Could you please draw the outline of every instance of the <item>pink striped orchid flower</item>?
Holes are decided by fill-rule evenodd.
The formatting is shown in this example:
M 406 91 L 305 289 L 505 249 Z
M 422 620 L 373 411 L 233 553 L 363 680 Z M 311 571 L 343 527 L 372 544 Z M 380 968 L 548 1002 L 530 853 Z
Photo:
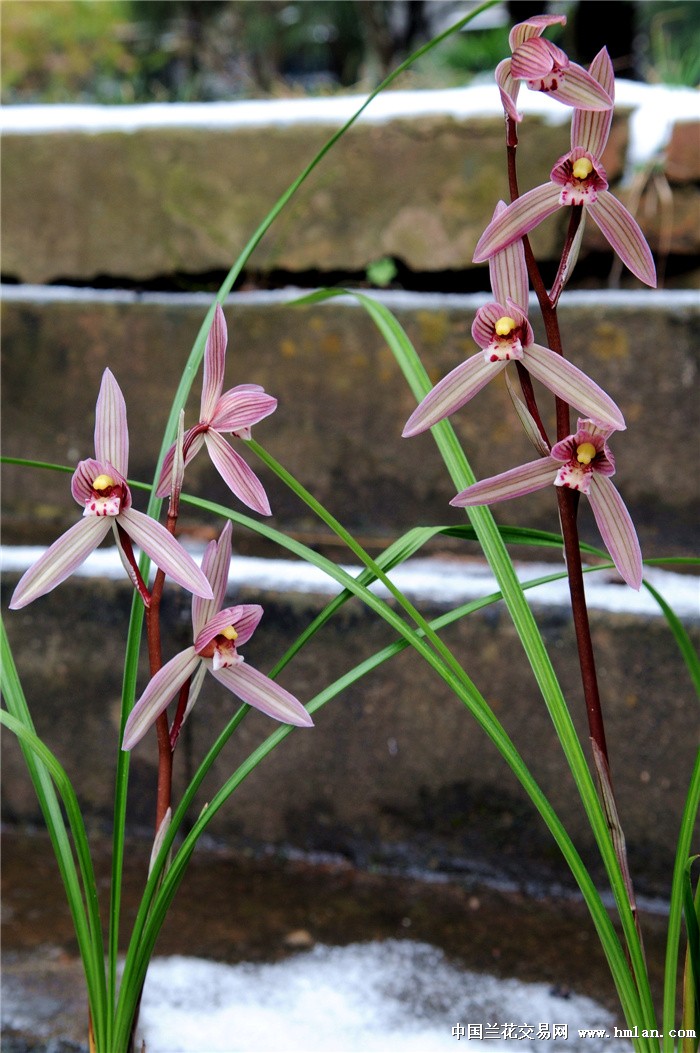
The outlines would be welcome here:
M 221 609 L 226 590 L 231 554 L 231 521 L 225 525 L 218 541 L 212 541 L 205 552 L 202 567 L 212 588 L 213 597 L 205 600 L 194 595 L 192 604 L 193 644 L 174 657 L 154 675 L 143 694 L 135 704 L 125 726 L 122 748 L 130 751 L 154 723 L 177 693 L 193 678 L 183 720 L 187 717 L 198 695 L 204 675 L 208 671 L 222 684 L 240 699 L 276 720 L 298 726 L 313 726 L 313 720 L 300 702 L 285 689 L 245 662 L 237 650 L 252 637 L 264 610 L 258 605 L 239 605 Z
M 638 591 L 642 581 L 642 559 L 638 538 L 629 513 L 610 477 L 615 471 L 614 458 L 606 443 L 612 431 L 585 419 L 579 419 L 576 433 L 555 444 L 549 455 L 471 485 L 456 496 L 450 503 L 457 508 L 496 503 L 533 492 L 552 484 L 577 490 L 588 496 L 599 531 L 618 571 L 627 584 Z
M 221 306 L 217 304 L 215 314 L 205 347 L 202 390 L 199 422 L 184 433 L 185 465 L 189 464 L 204 444 L 215 467 L 228 487 L 246 506 L 263 515 L 271 515 L 271 509 L 264 489 L 259 479 L 223 436 L 225 432 L 244 440 L 251 438 L 251 427 L 276 410 L 277 401 L 256 384 L 241 384 L 222 394 L 227 340 L 227 327 Z M 166 455 L 156 493 L 162 498 L 170 492 L 173 461 L 175 450 L 174 444 Z
M 120 388 L 110 370 L 105 369 L 96 406 L 95 433 L 95 458 L 80 461 L 72 478 L 71 488 L 74 499 L 83 509 L 83 518 L 59 538 L 24 575 L 16 587 L 9 606 L 13 609 L 19 609 L 52 590 L 73 573 L 98 546 L 112 529 L 124 564 L 133 580 L 133 572 L 124 551 L 121 531 L 145 552 L 157 566 L 184 588 L 200 597 L 211 597 L 212 591 L 207 578 L 183 548 L 161 524 L 133 508 L 131 494 L 127 481 L 129 443 L 125 402 Z
M 474 263 L 482 262 L 527 234 L 541 222 L 562 207 L 575 205 L 580 206 L 590 215 L 621 260 L 639 280 L 652 287 L 656 287 L 656 274 L 652 254 L 642 232 L 634 218 L 608 189 L 606 173 L 600 159 L 608 139 L 613 111 L 591 112 L 577 108 L 572 121 L 571 134 L 571 151 L 559 159 L 550 173 L 550 181 L 523 194 L 492 220 L 477 243 L 473 258 Z M 603 48 L 591 63 L 590 72 L 612 98 L 614 94 L 614 73 L 607 50 Z
M 421 433 L 459 409 L 504 369 L 510 360 L 520 360 L 528 371 L 559 397 L 587 416 L 616 430 L 625 430 L 624 418 L 616 403 L 582 371 L 555 352 L 534 342 L 533 330 L 527 318 L 528 298 L 528 277 L 522 241 L 518 240 L 492 256 L 489 261 L 491 284 L 495 300 L 478 309 L 472 328 L 472 338 L 482 350 L 457 366 L 435 386 L 414 411 L 404 427 L 403 436 L 408 437 Z M 494 211 L 494 219 L 507 209 L 502 200 Z
M 566 25 L 566 17 L 562 15 L 539 15 L 513 26 L 509 36 L 512 57 L 502 61 L 496 68 L 495 75 L 506 114 L 518 123 L 523 118 L 515 106 L 521 80 L 531 89 L 548 94 L 564 104 L 587 110 L 609 110 L 613 104 L 607 89 L 582 67 L 571 62 L 562 50 L 541 36 L 545 29 L 554 24 Z

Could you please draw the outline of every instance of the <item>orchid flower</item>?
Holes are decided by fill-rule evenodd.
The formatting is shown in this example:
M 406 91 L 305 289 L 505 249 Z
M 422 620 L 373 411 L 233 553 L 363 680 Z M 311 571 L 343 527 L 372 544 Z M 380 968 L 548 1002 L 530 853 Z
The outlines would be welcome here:
M 450 502 L 453 506 L 464 507 L 494 503 L 531 493 L 551 484 L 576 490 L 588 496 L 599 531 L 618 571 L 627 584 L 638 591 L 642 580 L 642 559 L 638 538 L 629 513 L 619 493 L 609 478 L 615 471 L 615 462 L 606 442 L 613 430 L 600 427 L 590 420 L 579 418 L 577 431 L 553 446 L 549 456 L 543 457 L 467 487 Z
M 186 431 L 184 436 L 185 466 L 191 461 L 204 444 L 214 465 L 228 487 L 245 505 L 264 515 L 270 515 L 271 511 L 265 491 L 259 479 L 240 456 L 223 437 L 223 433 L 230 433 L 239 438 L 246 440 L 251 438 L 251 426 L 274 412 L 278 401 L 266 393 L 259 384 L 242 384 L 222 393 L 227 342 L 227 327 L 221 306 L 217 303 L 215 314 L 205 347 L 200 417 L 198 424 Z M 166 455 L 156 493 L 162 497 L 170 493 L 172 468 L 175 449 L 174 444 Z
M 541 35 L 548 26 L 556 24 L 566 25 L 566 17 L 562 15 L 538 15 L 516 25 L 510 30 L 509 39 L 512 55 L 497 66 L 495 74 L 506 114 L 516 122 L 522 121 L 522 116 L 515 107 L 521 79 L 530 89 L 549 94 L 562 103 L 585 110 L 609 110 L 613 101 L 604 86 L 582 67 L 570 61 L 565 53 Z
M 213 597 L 209 599 L 193 598 L 192 606 L 193 644 L 174 657 L 154 675 L 140 699 L 135 703 L 125 726 L 122 749 L 131 750 L 166 708 L 169 702 L 194 675 L 185 716 L 189 714 L 200 688 L 204 673 L 208 671 L 229 690 L 245 702 L 277 720 L 298 726 L 313 726 L 313 721 L 300 702 L 286 690 L 245 662 L 237 649 L 249 641 L 260 621 L 263 611 L 259 605 L 237 605 L 220 610 L 225 594 L 231 557 L 231 521 L 225 525 L 218 541 L 212 541 L 206 549 L 202 564 L 203 571 L 211 585 Z
M 550 173 L 550 181 L 523 194 L 492 220 L 477 243 L 473 258 L 474 263 L 482 262 L 524 236 L 545 219 L 564 206 L 582 206 L 595 222 L 615 252 L 634 275 L 651 287 L 656 287 L 656 274 L 652 254 L 640 228 L 629 212 L 609 191 L 606 173 L 600 159 L 608 138 L 612 119 L 612 110 L 592 114 L 577 108 L 574 114 L 571 130 L 571 151 L 559 159 Z M 606 49 L 602 49 L 591 64 L 591 74 L 614 97 L 614 75 L 611 61 Z
M 600 423 L 624 431 L 625 423 L 621 411 L 610 397 L 578 368 L 550 349 L 535 343 L 533 331 L 527 318 L 528 296 L 528 280 L 523 243 L 519 240 L 492 256 L 489 262 L 491 285 L 496 302 L 487 303 L 477 311 L 472 328 L 473 339 L 482 350 L 457 366 L 433 388 L 411 415 L 403 431 L 403 437 L 416 435 L 426 430 L 461 407 L 505 368 L 510 360 L 520 360 L 530 373 L 544 384 L 560 398 Z M 493 212 L 496 219 L 507 207 L 502 200 Z
M 23 576 L 15 590 L 9 606 L 13 609 L 19 609 L 52 590 L 72 574 L 98 546 L 112 529 L 123 561 L 133 579 L 134 573 L 124 553 L 122 531 L 146 553 L 157 566 L 183 587 L 198 596 L 209 597 L 213 594 L 208 580 L 189 555 L 161 524 L 133 508 L 131 494 L 127 482 L 129 442 L 125 402 L 119 386 L 110 370 L 105 369 L 96 406 L 95 433 L 95 458 L 80 461 L 72 478 L 71 489 L 74 499 L 83 509 L 83 518 L 53 543 L 39 559 Z

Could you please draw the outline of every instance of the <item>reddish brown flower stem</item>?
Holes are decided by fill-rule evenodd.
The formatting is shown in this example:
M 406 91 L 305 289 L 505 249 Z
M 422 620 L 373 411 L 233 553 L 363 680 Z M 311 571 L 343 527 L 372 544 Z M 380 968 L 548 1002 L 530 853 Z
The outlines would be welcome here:
M 609 769 L 609 763 L 597 674 L 586 601 L 577 522 L 578 494 L 563 487 L 556 487 L 578 652 L 582 683 L 591 738 Z M 581 209 L 577 208 L 572 214 L 562 258 L 555 281 L 558 286 L 557 296 L 551 297 L 545 285 L 527 237 L 523 239 L 528 274 L 539 303 L 549 348 L 562 356 L 563 350 L 556 305 L 563 283 L 574 238 L 581 220 Z M 509 188 L 512 201 L 519 197 L 516 162 L 517 142 L 517 130 L 515 122 L 508 117 L 506 138 Z M 556 398 L 557 441 L 561 441 L 571 433 L 569 404 Z M 522 389 L 529 409 L 528 390 Z
M 167 712 L 165 711 L 156 719 L 156 732 L 158 748 L 158 770 L 155 830 L 157 834 L 171 804 L 172 790 L 173 755 Z M 146 613 L 148 650 L 151 677 L 162 667 L 162 657 L 160 627 L 160 608 L 165 577 L 165 573 L 158 568 L 151 593 L 151 601 Z M 169 532 L 174 535 L 177 519 L 177 503 L 173 502 L 169 510 L 166 525 Z

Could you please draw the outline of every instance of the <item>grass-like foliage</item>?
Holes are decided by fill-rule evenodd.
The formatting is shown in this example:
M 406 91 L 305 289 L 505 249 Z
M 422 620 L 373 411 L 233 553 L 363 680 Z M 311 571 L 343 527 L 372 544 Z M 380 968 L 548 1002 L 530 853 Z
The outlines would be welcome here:
M 602 708 L 591 653 L 584 584 L 586 576 L 615 567 L 631 587 L 643 586 L 655 600 L 677 644 L 680 667 L 700 691 L 700 661 L 682 622 L 645 574 L 631 518 L 609 478 L 614 468 L 607 441 L 624 419 L 611 398 L 565 358 L 555 311 L 578 250 L 583 209 L 587 209 L 632 271 L 652 285 L 653 263 L 634 222 L 602 185 L 597 158 L 607 140 L 614 90 L 611 68 L 602 52 L 587 71 L 565 62 L 543 33 L 558 16 L 531 20 L 514 29 L 496 77 L 504 100 L 511 203 L 499 202 L 479 244 L 490 265 L 494 302 L 478 310 L 472 333 L 481 351 L 433 387 L 420 356 L 396 317 L 377 297 L 347 289 L 320 290 L 297 301 L 296 310 L 351 295 L 373 321 L 418 405 L 403 434 L 430 429 L 466 518 L 463 527 L 415 525 L 376 557 L 292 474 L 252 437 L 250 427 L 275 409 L 275 400 L 253 384 L 222 392 L 227 336 L 223 305 L 251 254 L 294 194 L 379 92 L 489 6 L 491 0 L 403 62 L 295 178 L 243 248 L 205 316 L 175 391 L 152 481 L 128 479 L 128 440 L 123 395 L 107 369 L 96 405 L 95 457 L 81 462 L 73 474 L 72 492 L 85 513 L 24 576 L 14 592 L 11 609 L 30 603 L 63 582 L 112 529 L 134 592 L 125 652 L 114 798 L 110 910 L 101 916 L 88 838 L 75 791 L 60 761 L 38 737 L 3 626 L 0 639 L 4 701 L 0 721 L 18 739 L 44 815 L 75 926 L 88 989 L 90 1048 L 98 1053 L 126 1053 L 134 1048 L 140 998 L 156 940 L 199 839 L 247 776 L 292 733 L 306 734 L 316 712 L 410 647 L 457 697 L 517 778 L 560 849 L 589 911 L 639 1053 L 674 1049 L 673 1027 L 695 1028 L 700 945 L 692 836 L 700 802 L 700 753 L 691 776 L 679 833 L 670 904 L 661 1022 L 647 967 L 624 841 L 608 770 Z M 607 874 L 615 912 L 610 911 L 568 832 L 489 703 L 446 642 L 442 629 L 499 601 L 505 605 L 541 694 Z M 243 662 L 239 652 L 261 617 L 257 605 L 224 606 L 232 530 L 250 532 L 325 573 L 340 590 L 279 659 L 268 677 Z M 539 458 L 493 479 L 478 482 L 448 417 L 514 359 L 507 381 L 519 422 L 533 441 Z M 438 535 L 477 543 L 495 578 L 498 591 L 429 620 L 395 583 L 392 572 Z M 394 641 L 346 671 L 303 705 L 276 682 L 279 675 L 353 597 L 393 630 Z M 522 81 L 573 108 L 571 156 L 532 197 L 518 194 L 515 161 L 518 135 L 517 90 Z M 148 734 L 158 755 L 153 854 L 138 913 L 125 943 L 120 942 L 130 747 Z M 591 741 L 581 741 L 529 601 L 539 586 L 560 578 L 568 579 Z M 208 671 L 242 703 L 211 745 L 178 802 L 172 799 L 172 770 L 180 731 Z M 240 441 L 338 541 L 346 559 L 337 563 L 238 506 L 265 514 L 268 500 L 255 473 L 233 448 Z M 488 504 L 552 485 L 562 534 L 497 525 Z M 547 210 L 571 205 L 571 222 L 554 286 L 546 290 L 526 237 Z M 170 577 L 192 592 L 192 644 L 164 665 L 161 658 L 160 600 Z M 275 730 L 218 786 L 212 784 L 212 767 L 253 706 L 277 720 Z M 222 521 L 222 531 L 197 567 L 174 539 L 180 504 L 189 504 Z M 206 449 L 233 494 L 230 507 L 188 495 L 184 481 L 190 459 Z M 522 584 L 510 555 L 519 546 L 550 548 L 565 556 L 565 570 Z M 588 496 L 606 548 L 583 545 L 576 532 L 579 496 Z M 557 439 L 549 440 L 530 378 L 532 372 L 555 395 Z M 536 345 L 526 310 L 530 284 L 538 297 L 550 346 Z M 203 365 L 199 423 L 185 430 L 184 407 Z M 137 700 L 137 668 L 144 635 L 150 659 L 150 682 Z M 73 471 L 27 458 L 13 461 L 36 471 Z M 131 491 L 148 491 L 147 514 L 133 510 Z M 192 806 L 205 782 L 208 805 L 193 821 Z M 584 415 L 574 432 L 568 419 L 571 406 Z M 344 568 L 349 558 L 360 567 L 355 576 Z M 151 560 L 159 570 L 148 587 Z M 378 581 L 391 599 L 371 588 Z M 685 942 L 685 969 L 678 977 Z

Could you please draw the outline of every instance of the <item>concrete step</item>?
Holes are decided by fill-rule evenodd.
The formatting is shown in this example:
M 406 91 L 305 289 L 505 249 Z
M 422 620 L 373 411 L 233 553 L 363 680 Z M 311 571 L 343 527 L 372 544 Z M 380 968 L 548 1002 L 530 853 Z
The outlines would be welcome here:
M 361 107 L 363 96 L 187 105 L 6 107 L 3 116 L 2 182 L 3 274 L 24 282 L 93 282 L 98 278 L 142 281 L 169 275 L 225 271 L 279 197 L 339 127 Z M 378 258 L 391 256 L 416 273 L 471 269 L 474 247 L 498 200 L 507 196 L 502 106 L 494 81 L 442 91 L 389 91 L 373 101 L 353 129 L 337 143 L 255 251 L 249 266 L 257 271 L 362 271 Z M 668 253 L 690 258 L 698 252 L 698 188 L 693 179 L 697 155 L 697 101 L 693 91 L 619 82 L 612 134 L 602 159 L 611 187 L 637 214 L 662 266 Z M 540 93 L 521 92 L 518 102 L 525 112 L 518 151 L 521 188 L 545 183 L 556 160 L 570 149 L 570 110 Z M 533 232 L 533 246 L 540 260 L 557 261 L 568 219 L 562 214 Z M 581 259 L 590 251 L 611 253 L 590 222 Z M 669 171 L 664 173 L 663 153 L 670 138 Z
M 315 728 L 295 732 L 247 778 L 213 822 L 211 832 L 233 846 L 270 844 L 343 856 L 362 866 L 389 865 L 418 870 L 470 873 L 486 880 L 568 882 L 553 842 L 515 778 L 465 708 L 418 656 L 409 651 L 397 656 L 351 686 L 317 713 Z M 630 856 L 640 892 L 666 897 L 684 795 L 696 752 L 697 699 L 667 624 L 647 595 L 589 576 L 593 633 L 614 778 Z M 122 658 L 132 595 L 113 550 L 101 550 L 85 564 L 85 570 L 27 608 L 6 614 L 7 629 L 37 728 L 73 778 L 90 826 L 108 829 L 118 733 Z M 512 737 L 593 869 L 598 870 L 597 854 L 547 712 L 506 610 L 498 603 L 466 617 L 441 633 Z M 335 587 L 297 563 L 233 557 L 227 602 L 259 602 L 266 609 L 260 627 L 244 651 L 247 660 L 266 673 L 323 606 Z M 385 623 L 353 599 L 285 669 L 279 681 L 305 701 L 395 638 Z M 413 560 L 394 577 L 428 617 L 495 588 L 484 566 L 453 557 L 448 560 Z M 535 614 L 584 745 L 588 742 L 571 618 L 562 592 L 532 591 Z M 183 731 L 175 764 L 175 796 L 235 709 L 235 699 L 210 677 Z M 3 815 L 12 823 L 37 822 L 37 804 L 15 741 L 3 735 Z M 155 739 L 152 733 L 132 753 L 129 828 L 137 831 L 152 824 L 156 763 Z M 277 725 L 252 711 L 218 760 L 197 802 L 196 813 L 232 771 Z M 698 579 L 650 568 L 649 577 L 682 618 L 696 646 L 700 644 Z M 189 598 L 176 588 L 165 593 L 163 638 L 165 658 L 191 643 Z M 4 605 L 21 571 L 37 554 L 4 551 Z M 524 579 L 537 575 L 543 567 L 521 566 Z M 144 656 L 138 688 L 148 679 Z
M 289 306 L 300 290 L 288 289 L 277 292 L 235 293 L 225 305 L 230 337 L 225 386 L 254 381 L 278 398 L 277 412 L 254 429 L 254 436 L 374 552 L 415 524 L 463 524 L 464 514 L 448 505 L 455 493 L 430 434 L 402 440 L 400 431 L 416 404 L 388 348 L 364 310 L 353 299 L 304 308 Z M 139 294 L 124 291 L 7 285 L 3 290 L 3 453 L 69 465 L 93 454 L 94 407 L 103 369 L 109 365 L 124 391 L 130 422 L 130 476 L 150 482 L 177 382 L 212 297 L 208 294 Z M 617 462 L 616 482 L 634 518 L 646 557 L 695 554 L 700 496 L 696 472 L 688 469 L 698 443 L 697 388 L 700 301 L 693 291 L 640 292 L 570 293 L 562 298 L 560 317 L 566 354 L 612 394 L 625 414 L 629 430 L 612 438 Z M 435 382 L 476 349 L 470 334 L 474 314 L 486 296 L 373 293 L 394 312 L 406 330 Z M 532 448 L 520 430 L 502 377 L 497 378 L 451 419 L 477 477 L 484 477 L 533 458 Z M 66 476 L 8 466 L 4 470 L 4 538 L 7 543 L 47 543 L 74 521 L 75 511 Z M 272 524 L 315 544 L 328 543 L 328 533 L 290 492 L 247 454 L 268 490 L 273 511 Z M 498 522 L 558 530 L 557 514 L 548 490 L 496 507 Z M 187 491 L 226 504 L 231 495 L 203 454 L 187 469 Z M 192 537 L 207 537 L 217 525 L 212 518 L 188 508 L 180 525 Z M 588 507 L 580 513 L 583 539 L 601 544 Z M 187 425 L 198 419 L 201 381 L 196 378 L 187 410 Z M 250 535 L 240 535 L 242 551 L 277 556 Z M 551 397 L 541 402 L 546 421 L 552 422 Z M 545 340 L 534 314 L 537 338 Z

